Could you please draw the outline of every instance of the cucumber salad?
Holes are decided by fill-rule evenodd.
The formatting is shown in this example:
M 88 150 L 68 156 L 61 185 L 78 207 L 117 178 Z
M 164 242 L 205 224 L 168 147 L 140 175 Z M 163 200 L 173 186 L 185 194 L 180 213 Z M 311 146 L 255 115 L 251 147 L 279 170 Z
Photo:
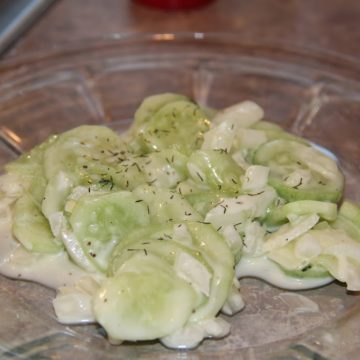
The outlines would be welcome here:
M 167 93 L 146 98 L 135 113 L 133 124 L 127 132 L 119 135 L 106 126 L 81 126 L 50 138 L 5 167 L 5 172 L 0 179 L 0 273 L 9 277 L 35 281 L 57 290 L 53 305 L 58 321 L 65 324 L 98 323 L 103 327 L 110 342 L 159 340 L 169 348 L 194 348 L 205 338 L 226 336 L 230 331 L 230 325 L 220 314 L 232 315 L 244 308 L 239 281 L 244 277 L 258 277 L 280 288 L 296 290 L 319 287 L 336 280 L 345 283 L 349 291 L 360 291 L 360 207 L 343 198 L 344 179 L 336 161 L 305 140 L 283 130 L 278 126 L 265 120 L 263 110 L 252 101 L 245 101 L 219 111 L 201 107 L 183 95 Z

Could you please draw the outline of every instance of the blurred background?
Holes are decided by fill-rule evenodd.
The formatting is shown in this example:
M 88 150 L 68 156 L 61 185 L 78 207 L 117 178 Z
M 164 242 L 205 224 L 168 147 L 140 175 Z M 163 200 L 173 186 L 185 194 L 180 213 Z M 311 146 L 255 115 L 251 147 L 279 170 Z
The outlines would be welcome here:
M 144 5 L 141 1 L 120 0 L 0 0 L 0 24 L 4 25 L 6 19 L 9 15 L 9 7 L 34 5 L 40 8 L 40 14 L 47 5 L 51 5 L 19 39 L 15 31 L 11 34 L 18 39 L 6 53 L 6 57 L 47 49 L 57 44 L 66 42 L 126 33 L 195 31 L 199 32 L 233 32 L 245 39 L 252 39 L 287 44 L 294 46 L 313 48 L 334 52 L 356 58 L 360 56 L 360 2 L 356 0 L 318 0 L 314 1 L 302 0 L 216 0 L 210 1 L 202 0 L 166 0 L 168 7 L 179 4 L 184 1 L 186 6 L 193 2 L 199 6 L 180 10 L 166 10 Z M 165 0 L 142 0 L 157 5 Z

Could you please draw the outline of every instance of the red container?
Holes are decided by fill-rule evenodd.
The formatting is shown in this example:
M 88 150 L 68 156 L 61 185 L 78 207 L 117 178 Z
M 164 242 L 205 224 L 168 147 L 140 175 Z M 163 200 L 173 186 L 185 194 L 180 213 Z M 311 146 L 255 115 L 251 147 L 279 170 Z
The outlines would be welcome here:
M 136 0 L 139 2 L 146 5 L 163 9 L 171 10 L 184 9 L 188 9 L 204 5 L 213 1 L 214 0 Z

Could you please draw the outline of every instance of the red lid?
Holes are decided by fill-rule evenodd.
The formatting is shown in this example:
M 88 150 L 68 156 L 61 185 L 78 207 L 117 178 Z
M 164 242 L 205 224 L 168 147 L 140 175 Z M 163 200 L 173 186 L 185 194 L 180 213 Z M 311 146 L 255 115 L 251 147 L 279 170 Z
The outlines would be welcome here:
M 136 0 L 146 5 L 147 5 L 164 9 L 169 9 L 173 10 L 180 9 L 187 9 L 200 6 L 209 3 L 214 0 Z

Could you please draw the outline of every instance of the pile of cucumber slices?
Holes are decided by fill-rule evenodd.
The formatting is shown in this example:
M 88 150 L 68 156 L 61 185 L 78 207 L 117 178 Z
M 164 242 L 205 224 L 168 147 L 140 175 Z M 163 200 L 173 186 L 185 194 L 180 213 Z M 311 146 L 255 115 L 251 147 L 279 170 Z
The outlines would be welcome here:
M 296 136 L 265 120 L 263 110 L 252 101 L 245 101 L 220 111 L 201 107 L 183 95 L 167 93 L 146 98 L 135 113 L 133 124 L 127 132 L 119 135 L 106 126 L 81 126 L 50 138 L 15 161 L 6 165 L 6 173 L 0 178 L 1 208 L 8 211 L 12 238 L 30 257 L 34 255 L 50 260 L 61 255 L 66 257 L 81 270 L 81 276 L 59 288 L 53 305 L 60 322 L 68 323 L 97 322 L 104 328 L 111 342 L 150 340 L 158 339 L 168 347 L 195 348 L 205 337 L 224 337 L 230 332 L 230 325 L 219 315 L 219 311 L 231 315 L 244 308 L 238 279 L 247 276 L 256 276 L 285 289 L 305 289 L 324 285 L 336 279 L 346 284 L 348 290 L 360 291 L 360 207 L 343 198 L 344 179 L 336 161 L 302 138 Z

